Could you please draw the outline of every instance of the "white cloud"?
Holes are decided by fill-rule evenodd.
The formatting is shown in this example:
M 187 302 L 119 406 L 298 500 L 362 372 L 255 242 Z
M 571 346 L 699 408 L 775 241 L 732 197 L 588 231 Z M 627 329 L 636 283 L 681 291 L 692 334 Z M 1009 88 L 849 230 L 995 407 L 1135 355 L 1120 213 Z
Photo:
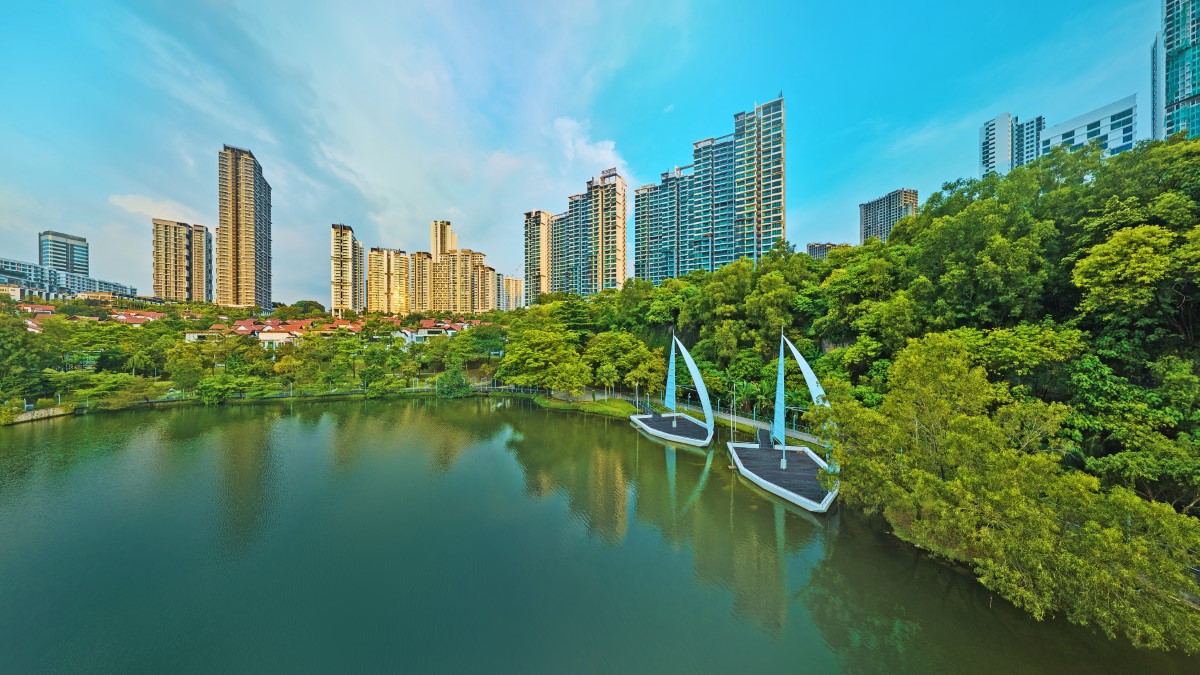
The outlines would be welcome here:
M 151 218 L 158 218 L 192 223 L 201 220 L 198 212 L 177 202 L 165 199 L 155 199 L 141 194 L 126 194 L 124 195 L 111 195 L 108 199 L 109 203 L 129 213 L 141 215 Z
M 663 114 L 668 114 L 674 111 L 675 107 L 674 103 L 669 103 L 663 110 Z

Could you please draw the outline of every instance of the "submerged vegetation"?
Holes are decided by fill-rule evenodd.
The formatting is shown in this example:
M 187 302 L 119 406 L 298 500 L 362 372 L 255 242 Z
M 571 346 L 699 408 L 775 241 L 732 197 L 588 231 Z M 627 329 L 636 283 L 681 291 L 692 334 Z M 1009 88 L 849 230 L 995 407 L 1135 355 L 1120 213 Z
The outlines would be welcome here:
M 304 337 L 296 344 L 265 352 L 254 338 L 231 336 L 199 344 L 183 342 L 181 330 L 213 324 L 216 308 L 197 309 L 203 319 L 166 318 L 137 329 L 102 322 L 50 320 L 36 336 L 15 315 L 0 316 L 0 399 L 49 398 L 120 408 L 176 389 L 210 402 L 282 391 L 321 392 L 351 387 L 379 396 L 441 377 L 445 395 L 469 394 L 468 377 L 579 395 L 586 389 L 656 392 L 665 378 L 664 349 L 673 330 L 687 343 L 714 397 L 748 412 L 770 414 L 779 330 L 804 352 L 826 386 L 832 408 L 809 411 L 806 421 L 824 434 L 839 468 L 843 502 L 882 515 L 897 536 L 942 558 L 969 565 L 986 587 L 1038 618 L 1060 616 L 1151 648 L 1200 651 L 1200 585 L 1200 355 L 1196 293 L 1200 292 L 1200 142 L 1176 137 L 1104 159 L 1095 147 L 1053 153 L 1008 175 L 950 182 L 894 230 L 889 241 L 835 250 L 822 262 L 780 246 L 755 264 L 748 260 L 654 285 L 638 280 L 587 299 L 549 294 L 527 309 L 484 317 L 494 324 L 402 349 L 387 324 L 368 321 L 362 333 Z M 800 372 L 788 372 L 789 408 L 809 400 Z M 586 402 L 622 415 L 617 403 Z

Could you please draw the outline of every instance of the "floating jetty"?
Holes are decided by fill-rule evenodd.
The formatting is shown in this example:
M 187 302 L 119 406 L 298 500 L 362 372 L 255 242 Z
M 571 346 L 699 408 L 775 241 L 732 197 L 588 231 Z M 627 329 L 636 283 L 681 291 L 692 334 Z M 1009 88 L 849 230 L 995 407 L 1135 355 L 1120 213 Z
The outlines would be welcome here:
M 728 443 L 727 446 L 739 473 L 751 482 L 767 492 L 812 512 L 823 513 L 830 508 L 837 495 L 837 489 L 827 490 L 820 482 L 820 472 L 827 469 L 827 463 L 810 449 L 802 446 L 790 447 L 774 443 L 769 431 L 760 429 L 758 443 Z
M 679 339 L 672 334 L 672 345 L 663 404 L 670 412 L 660 414 L 651 410 L 645 413 L 630 416 L 630 421 L 649 435 L 672 442 L 703 447 L 711 443 L 715 427 L 715 421 L 705 384 L 690 354 Z M 677 349 L 681 355 L 696 388 L 704 416 L 703 422 L 684 413 L 676 412 L 675 379 L 676 355 Z
M 832 489 L 826 489 L 820 481 L 821 473 L 829 470 L 828 462 L 806 446 L 787 447 L 784 420 L 785 411 L 784 388 L 785 344 L 801 368 L 814 402 L 819 405 L 828 405 L 823 389 L 809 366 L 792 343 L 781 335 L 774 418 L 771 430 L 760 429 L 755 443 L 727 442 L 727 447 L 740 474 L 765 491 L 809 511 L 823 513 L 828 510 L 836 498 L 838 491 L 836 483 Z

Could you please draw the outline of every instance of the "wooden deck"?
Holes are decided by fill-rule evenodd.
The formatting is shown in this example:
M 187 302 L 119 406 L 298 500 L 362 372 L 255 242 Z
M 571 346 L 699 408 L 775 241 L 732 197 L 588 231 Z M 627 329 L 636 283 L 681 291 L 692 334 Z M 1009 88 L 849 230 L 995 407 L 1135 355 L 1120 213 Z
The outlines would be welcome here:
M 644 432 L 652 436 L 675 442 L 696 446 L 706 446 L 711 440 L 712 432 L 707 429 L 704 424 L 685 414 L 679 413 L 668 413 L 666 414 L 642 414 L 630 416 L 630 421 Z
M 830 492 L 821 485 L 819 474 L 822 468 L 811 456 L 800 447 L 787 449 L 787 469 L 780 469 L 781 446 L 766 446 L 750 443 L 729 443 L 728 447 L 738 466 L 740 472 L 764 489 L 811 511 L 823 511 L 828 508 Z M 795 500 L 788 493 L 803 498 L 802 502 Z
M 661 433 L 698 440 L 704 440 L 709 433 L 702 423 L 686 415 L 677 413 L 652 416 L 640 417 L 642 424 L 650 430 Z

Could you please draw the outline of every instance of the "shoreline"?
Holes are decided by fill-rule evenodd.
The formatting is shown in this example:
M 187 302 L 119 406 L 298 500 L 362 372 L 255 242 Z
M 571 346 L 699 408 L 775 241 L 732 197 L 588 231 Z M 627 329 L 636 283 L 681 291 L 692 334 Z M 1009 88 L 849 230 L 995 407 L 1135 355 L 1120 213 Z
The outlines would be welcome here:
M 632 405 L 622 400 L 614 404 L 615 399 L 565 401 L 553 398 L 546 394 L 498 389 L 490 389 L 483 391 L 474 391 L 468 396 L 441 399 L 432 391 L 398 392 L 376 397 L 368 397 L 365 393 L 353 392 L 300 396 L 245 398 L 231 398 L 216 404 L 206 404 L 198 398 L 185 398 L 170 400 L 143 401 L 121 408 L 87 408 L 73 403 L 16 414 L 13 420 L 0 421 L 0 427 L 7 427 L 63 417 L 78 417 L 135 411 L 146 412 L 162 409 L 172 409 L 188 407 L 254 406 L 259 405 L 333 402 L 348 401 L 374 401 L 426 399 L 455 400 L 482 397 L 529 399 L 539 407 L 544 409 L 616 418 L 624 418 L 636 411 Z M 626 405 L 630 411 L 618 410 Z

